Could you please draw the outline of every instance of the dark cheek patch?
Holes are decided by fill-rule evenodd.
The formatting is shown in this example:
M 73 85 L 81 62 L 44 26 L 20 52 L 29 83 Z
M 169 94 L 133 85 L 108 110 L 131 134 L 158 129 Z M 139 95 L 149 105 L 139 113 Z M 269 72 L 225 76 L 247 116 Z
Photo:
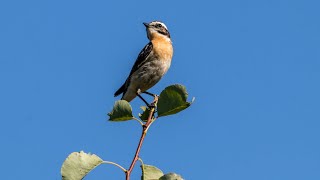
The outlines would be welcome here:
M 170 33 L 167 31 L 168 30 L 163 27 L 161 27 L 158 31 L 159 33 L 164 35 L 170 38 Z

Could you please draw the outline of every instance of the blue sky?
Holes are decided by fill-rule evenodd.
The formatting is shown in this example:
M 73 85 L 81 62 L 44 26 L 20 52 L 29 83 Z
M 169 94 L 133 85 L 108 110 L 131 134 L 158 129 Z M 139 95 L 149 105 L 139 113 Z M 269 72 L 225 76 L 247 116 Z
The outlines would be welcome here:
M 113 93 L 124 82 L 138 53 L 148 41 L 142 23 L 160 19 L 167 25 L 171 34 L 175 52 L 170 70 L 162 80 L 150 91 L 158 94 L 168 85 L 178 83 L 185 84 L 191 98 L 196 97 L 195 103 L 188 109 L 177 115 L 158 119 L 151 128 L 142 149 L 141 156 L 145 163 L 154 165 L 166 172 L 180 173 L 185 179 L 252 180 L 283 180 L 320 179 L 320 110 L 320 22 L 319 1 L 274 0 L 262 1 L 247 0 L 241 1 L 230 0 L 224 1 L 119 1 L 111 3 L 107 1 L 68 1 L 15 0 L 0 2 L 0 114 L 1 124 L 0 129 L 1 179 L 60 179 L 60 167 L 69 153 L 82 150 L 94 153 L 106 160 L 114 161 L 128 168 L 141 132 L 137 122 L 113 123 L 107 121 L 107 115 L 114 103 Z M 94 170 L 86 179 L 123 179 L 122 171 L 112 166 L 104 165 Z M 138 113 L 142 102 L 137 99 L 132 102 L 134 113 Z M 133 172 L 133 179 L 141 178 L 138 165 Z

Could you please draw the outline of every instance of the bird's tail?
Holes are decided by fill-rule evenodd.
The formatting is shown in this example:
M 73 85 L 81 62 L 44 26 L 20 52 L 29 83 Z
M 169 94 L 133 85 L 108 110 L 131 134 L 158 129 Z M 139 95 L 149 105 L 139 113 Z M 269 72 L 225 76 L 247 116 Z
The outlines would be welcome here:
M 114 94 L 115 97 L 119 95 L 125 91 L 125 82 Z

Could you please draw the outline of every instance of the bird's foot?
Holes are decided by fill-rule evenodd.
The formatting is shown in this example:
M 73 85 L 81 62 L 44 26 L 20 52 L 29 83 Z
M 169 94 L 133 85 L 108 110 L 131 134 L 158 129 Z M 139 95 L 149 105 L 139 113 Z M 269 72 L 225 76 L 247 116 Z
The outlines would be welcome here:
M 148 106 L 151 110 L 151 108 L 156 108 L 157 107 L 158 97 L 159 96 L 155 95 L 154 98 L 153 102 Z

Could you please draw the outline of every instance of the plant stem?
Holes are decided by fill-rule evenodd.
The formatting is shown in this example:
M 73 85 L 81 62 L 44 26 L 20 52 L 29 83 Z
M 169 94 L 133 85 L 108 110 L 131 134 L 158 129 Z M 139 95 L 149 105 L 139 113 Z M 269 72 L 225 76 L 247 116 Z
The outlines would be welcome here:
M 142 125 L 144 125 L 142 121 L 134 117 L 132 118 L 134 119 L 140 123 L 140 125 L 144 126 Z
M 120 165 L 116 163 L 109 161 L 103 161 L 104 164 L 110 164 L 114 165 L 118 167 L 123 171 L 126 172 L 127 170 Z
M 126 180 L 130 180 L 130 176 L 133 169 L 135 165 L 139 158 L 139 154 L 144 140 L 146 135 L 149 128 L 152 123 L 153 117 L 154 117 L 155 107 L 157 103 L 158 99 L 158 98 L 156 95 L 152 104 L 153 106 L 150 110 L 150 112 L 147 121 L 143 126 L 142 124 L 142 132 L 136 151 L 134 157 L 130 166 L 128 170 L 126 171 L 125 172 L 126 176 Z

